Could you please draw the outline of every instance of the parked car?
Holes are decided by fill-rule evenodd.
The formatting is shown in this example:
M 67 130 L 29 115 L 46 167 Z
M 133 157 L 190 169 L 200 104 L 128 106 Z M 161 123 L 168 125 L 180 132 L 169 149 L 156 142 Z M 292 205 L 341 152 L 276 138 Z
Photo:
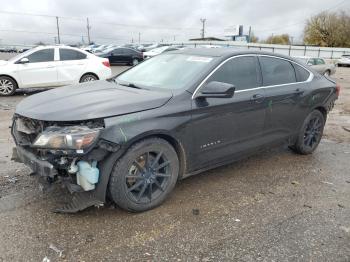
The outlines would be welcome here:
M 50 87 L 68 85 L 82 82 L 98 80 L 99 79 L 103 80 L 111 76 L 111 71 L 108 59 L 100 58 L 94 55 L 76 48 L 65 46 L 40 46 L 29 50 L 6 61 L 0 61 L 0 95 L 7 96 L 14 94 L 17 88 Z
M 144 59 L 147 59 L 155 56 L 165 52 L 174 51 L 178 50 L 183 49 L 186 47 L 184 46 L 163 46 L 161 47 L 155 48 L 143 53 L 144 57 Z
M 334 64 L 332 64 L 326 63 L 324 59 L 323 58 L 319 58 L 309 57 L 304 56 L 302 57 L 295 57 L 299 60 L 313 68 L 314 70 L 323 75 L 329 76 L 334 74 L 336 72 L 336 68 Z
M 75 191 L 72 203 L 55 211 L 59 212 L 75 212 L 90 206 L 104 204 L 107 194 L 120 207 L 133 212 L 149 210 L 161 204 L 170 194 L 178 180 L 246 157 L 264 148 L 286 144 L 299 154 L 310 154 L 315 151 L 321 139 L 327 116 L 339 94 L 339 88 L 334 81 L 321 75 L 298 61 L 286 56 L 270 53 L 216 48 L 210 49 L 187 49 L 163 54 L 148 60 L 106 81 L 87 83 L 79 86 L 56 89 L 30 96 L 19 103 L 16 109 L 12 126 L 12 133 L 17 146 L 13 158 L 26 164 L 38 175 L 46 177 L 49 182 L 57 181 L 60 176 L 71 191 Z
M 96 53 L 96 55 L 104 58 L 108 58 L 111 65 L 112 64 L 121 64 L 136 65 L 140 62 L 143 61 L 143 54 L 140 52 L 134 49 L 130 48 L 119 47 L 117 48 L 113 48 L 103 51 L 105 52 L 100 53 Z
M 350 66 L 350 54 L 348 55 L 342 55 L 340 59 L 337 62 L 337 66 L 341 67 L 344 66 Z

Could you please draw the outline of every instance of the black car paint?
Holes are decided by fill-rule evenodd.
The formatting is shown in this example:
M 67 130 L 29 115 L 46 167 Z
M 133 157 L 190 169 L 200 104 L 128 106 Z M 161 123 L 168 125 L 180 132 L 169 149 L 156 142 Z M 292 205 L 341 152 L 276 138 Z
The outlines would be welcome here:
M 16 108 L 16 113 L 25 117 L 46 121 L 76 121 L 103 118 L 119 115 L 128 114 L 140 111 L 148 110 L 160 107 L 165 104 L 168 100 L 172 98 L 172 91 L 162 92 L 152 91 L 141 89 L 135 89 L 119 85 L 112 81 L 95 81 L 81 85 L 71 86 L 55 89 L 32 96 L 22 101 Z M 101 87 L 101 82 L 103 82 L 103 87 Z
M 274 54 L 257 52 L 238 52 L 223 50 L 213 50 L 203 51 L 195 49 L 173 52 L 197 55 L 209 55 L 213 57 L 215 62 L 189 86 L 187 90 L 176 90 L 171 93 L 162 91 L 146 90 L 136 90 L 125 87 L 115 86 L 116 93 L 125 94 L 131 93 L 129 111 L 127 99 L 122 107 L 112 107 L 113 97 L 107 105 L 102 107 L 94 113 L 88 105 L 94 106 L 97 86 L 101 86 L 101 96 L 113 94 L 110 85 L 117 85 L 113 82 L 101 81 L 74 88 L 70 92 L 67 87 L 62 93 L 56 90 L 49 91 L 32 97 L 19 104 L 15 113 L 40 120 L 60 121 L 64 123 L 73 120 L 84 120 L 88 118 L 103 118 L 105 127 L 101 132 L 100 139 L 119 145 L 120 149 L 116 152 L 110 154 L 98 163 L 101 173 L 100 180 L 94 193 L 100 201 L 105 202 L 107 184 L 114 162 L 135 142 L 148 137 L 157 136 L 168 140 L 175 148 L 180 158 L 181 168 L 181 178 L 221 165 L 240 159 L 259 149 L 275 143 L 293 142 L 306 116 L 316 108 L 326 114 L 336 98 L 336 91 L 335 84 L 310 69 L 314 76 L 313 81 L 300 84 L 294 84 L 249 90 L 242 92 L 236 92 L 232 98 L 196 98 L 194 95 L 197 87 L 211 71 L 228 58 L 239 55 L 270 55 L 298 62 L 288 57 Z M 63 107 L 65 103 L 69 104 L 68 110 L 59 109 L 51 114 L 44 114 L 39 101 L 46 103 L 47 99 L 49 104 L 59 102 L 54 106 Z M 72 101 L 66 102 L 70 95 L 79 94 L 85 98 L 73 100 L 77 104 L 75 108 L 70 105 Z M 147 106 L 137 104 L 138 100 L 147 102 Z M 145 101 L 143 96 L 148 97 Z
M 114 65 L 115 64 L 132 64 L 135 59 L 140 63 L 143 59 L 143 54 L 137 50 L 130 48 L 124 48 L 120 47 L 122 48 L 117 48 L 107 53 L 96 54 L 98 55 L 98 56 L 109 59 L 110 64 Z

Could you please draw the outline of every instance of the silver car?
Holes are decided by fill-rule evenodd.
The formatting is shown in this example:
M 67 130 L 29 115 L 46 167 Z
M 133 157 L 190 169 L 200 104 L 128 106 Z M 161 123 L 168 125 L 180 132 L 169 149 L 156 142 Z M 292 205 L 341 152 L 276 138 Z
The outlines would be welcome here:
M 323 75 L 328 76 L 329 76 L 335 73 L 336 71 L 336 67 L 334 64 L 326 63 L 326 62 L 323 58 L 319 58 L 309 57 L 304 56 L 302 57 L 296 57 L 298 60 L 308 65 L 314 69 L 314 70 Z

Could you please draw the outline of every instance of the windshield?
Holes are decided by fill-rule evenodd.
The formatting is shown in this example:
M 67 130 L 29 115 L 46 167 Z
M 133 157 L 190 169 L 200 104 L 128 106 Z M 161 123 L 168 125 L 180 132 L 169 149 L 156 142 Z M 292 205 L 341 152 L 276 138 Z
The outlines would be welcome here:
M 204 69 L 210 64 L 213 59 L 212 57 L 194 56 L 182 54 L 164 54 L 150 59 L 127 71 L 115 79 L 116 82 L 126 82 L 131 84 L 149 89 L 153 87 L 165 89 L 183 89 Z
M 296 61 L 297 59 L 298 61 L 303 63 L 306 64 L 308 63 L 309 58 L 300 57 L 296 57 Z

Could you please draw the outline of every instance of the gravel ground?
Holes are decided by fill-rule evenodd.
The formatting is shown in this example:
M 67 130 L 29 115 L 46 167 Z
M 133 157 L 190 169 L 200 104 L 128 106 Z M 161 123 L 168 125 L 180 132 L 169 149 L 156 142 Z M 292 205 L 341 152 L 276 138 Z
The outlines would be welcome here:
M 65 193 L 62 189 L 55 189 L 49 192 L 40 191 L 35 177 L 28 176 L 30 172 L 24 165 L 11 162 L 10 157 L 13 142 L 8 129 L 16 104 L 22 99 L 41 90 L 19 91 L 14 97 L 0 98 L 0 261 L 42 261 L 45 257 L 53 261 L 240 261 L 350 261 L 350 133 L 345 129 L 350 129 L 350 68 L 339 68 L 335 77 L 342 87 L 341 96 L 328 118 L 324 138 L 314 155 L 304 156 L 296 155 L 286 148 L 272 148 L 266 152 L 237 163 L 212 170 L 179 182 L 171 198 L 158 208 L 145 213 L 131 214 L 110 205 L 100 208 L 92 208 L 74 215 L 55 214 L 51 212 Z M 114 74 L 126 67 L 113 67 Z

